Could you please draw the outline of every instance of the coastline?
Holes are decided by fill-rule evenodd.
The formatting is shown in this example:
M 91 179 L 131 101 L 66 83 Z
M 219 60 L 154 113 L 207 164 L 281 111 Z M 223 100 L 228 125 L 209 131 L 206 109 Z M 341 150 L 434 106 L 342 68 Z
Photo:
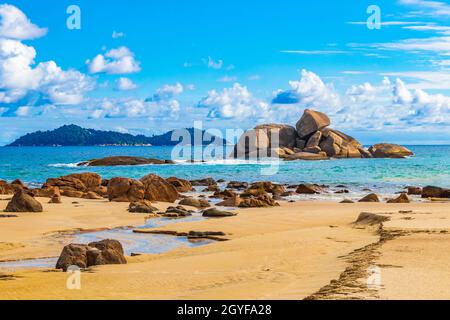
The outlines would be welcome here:
M 196 231 L 223 231 L 230 241 L 212 243 L 194 248 L 178 248 L 165 253 L 127 257 L 128 264 L 99 266 L 82 273 L 82 291 L 67 290 L 65 284 L 68 275 L 58 271 L 48 272 L 36 269 L 20 270 L 8 275 L 10 280 L 0 281 L 0 299 L 296 299 L 303 299 L 315 294 L 341 276 L 353 264 L 346 257 L 381 240 L 376 228 L 355 228 L 352 224 L 362 212 L 389 213 L 390 220 L 383 225 L 388 230 L 403 230 L 407 234 L 381 245 L 374 262 L 382 268 L 382 289 L 374 297 L 372 292 L 360 292 L 356 295 L 338 295 L 337 298 L 381 298 L 386 299 L 409 298 L 445 298 L 445 267 L 438 263 L 450 261 L 442 249 L 450 238 L 446 233 L 450 230 L 449 215 L 450 203 L 418 203 L 402 204 L 368 203 L 341 204 L 328 201 L 302 201 L 293 203 L 282 202 L 280 207 L 238 210 L 235 217 L 169 224 L 157 229 L 181 232 Z M 54 205 L 44 204 L 44 214 L 18 214 L 19 218 L 3 219 L 0 237 L 0 260 L 53 256 L 58 256 L 63 243 L 55 243 L 55 234 L 62 231 L 86 229 L 95 229 L 142 225 L 143 216 L 126 212 L 127 204 L 93 200 L 75 199 L 82 207 L 74 207 L 72 199 L 64 198 L 63 204 Z M 413 286 L 407 279 L 420 275 L 426 270 L 429 281 L 418 281 L 411 290 L 404 289 Z M 171 204 L 159 202 L 154 205 L 162 210 Z M 432 269 L 417 267 L 417 263 L 429 263 Z M 423 254 L 438 257 L 434 260 L 422 259 Z M 3 210 L 7 201 L 0 201 Z M 432 246 L 440 239 L 440 246 Z

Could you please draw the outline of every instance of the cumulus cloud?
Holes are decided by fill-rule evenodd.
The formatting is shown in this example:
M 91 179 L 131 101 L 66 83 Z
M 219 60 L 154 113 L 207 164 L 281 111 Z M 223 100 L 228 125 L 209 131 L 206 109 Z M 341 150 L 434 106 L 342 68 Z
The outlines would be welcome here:
M 81 73 L 75 70 L 62 70 L 54 61 L 42 62 L 34 67 L 35 62 L 36 52 L 34 48 L 26 45 L 17 40 L 0 38 L 0 102 L 7 103 L 13 103 L 23 98 L 29 93 L 34 91 L 43 94 L 46 99 L 55 104 L 76 104 L 81 102 L 85 93 L 93 89 L 93 84 L 92 79 Z
M 242 86 L 238 83 L 236 83 L 230 88 L 225 88 L 222 92 L 218 92 L 215 90 L 210 91 L 207 96 L 198 103 L 198 107 L 203 108 L 209 108 L 208 118 L 241 119 L 252 117 L 256 119 L 264 118 L 268 116 L 269 106 L 267 103 L 254 97 L 247 88 Z
M 318 75 L 312 72 L 305 70 L 301 70 L 301 78 L 302 79 L 288 82 L 291 88 L 290 90 L 278 90 L 275 94 L 275 96 L 272 101 L 273 104 L 298 104 L 308 108 L 321 108 L 325 111 L 329 111 L 333 112 L 340 104 L 339 96 L 331 84 L 326 85 Z
M 167 84 L 162 87 L 157 89 L 156 93 L 151 97 L 147 99 L 148 102 L 152 101 L 156 102 L 168 100 L 184 92 L 184 86 L 180 83 L 178 82 L 173 85 L 169 84 Z
M 104 54 L 100 54 L 91 60 L 87 60 L 86 62 L 88 69 L 91 74 L 103 73 L 112 74 L 127 74 L 139 72 L 141 69 L 140 62 L 136 60 L 133 52 L 128 48 L 123 46 L 116 49 L 112 49 L 108 51 Z
M 123 77 L 122 77 L 118 79 L 116 83 L 116 89 L 120 91 L 125 91 L 132 90 L 137 88 L 137 86 L 131 79 Z
M 29 40 L 39 38 L 43 36 L 47 33 L 47 28 L 41 28 L 31 22 L 21 10 L 16 7 L 12 5 L 6 4 L 2 4 L 0 7 L 0 37 L 4 38 L 20 40 Z

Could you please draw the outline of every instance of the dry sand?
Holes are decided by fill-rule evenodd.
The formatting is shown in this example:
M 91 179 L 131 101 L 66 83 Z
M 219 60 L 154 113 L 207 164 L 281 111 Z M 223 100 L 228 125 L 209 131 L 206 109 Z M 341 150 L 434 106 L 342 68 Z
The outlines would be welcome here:
M 450 244 L 450 235 L 443 233 L 450 229 L 450 203 L 381 204 L 375 203 L 344 204 L 310 201 L 284 204 L 274 208 L 238 210 L 238 216 L 173 224 L 160 229 L 182 232 L 191 231 L 224 231 L 230 240 L 193 248 L 180 248 L 163 254 L 129 257 L 127 265 L 99 266 L 81 274 L 82 290 L 68 290 L 66 286 L 67 274 L 52 270 L 28 270 L 0 276 L 0 299 L 303 299 L 307 297 L 315 299 L 342 298 L 394 299 L 403 298 L 448 298 L 450 254 L 445 250 Z M 63 198 L 64 204 L 44 204 L 44 214 L 19 214 L 19 218 L 0 218 L 0 261 L 5 260 L 57 256 L 71 232 L 125 226 L 138 226 L 143 224 L 144 216 L 126 212 L 127 204 L 90 200 L 78 200 Z M 355 228 L 352 224 L 362 211 L 382 214 L 390 217 L 391 221 L 385 222 L 383 228 L 362 226 Z M 381 288 L 367 289 L 367 268 L 377 266 L 381 271 Z M 157 208 L 164 209 L 168 204 L 157 203 Z M 6 206 L 6 201 L 0 201 L 0 210 Z M 399 213 L 400 210 L 412 210 L 412 213 Z

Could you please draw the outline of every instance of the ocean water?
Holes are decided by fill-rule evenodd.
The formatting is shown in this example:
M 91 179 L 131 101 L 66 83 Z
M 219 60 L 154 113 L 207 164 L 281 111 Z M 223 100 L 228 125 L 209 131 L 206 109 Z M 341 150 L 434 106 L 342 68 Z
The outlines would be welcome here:
M 405 159 L 340 159 L 325 161 L 309 161 L 279 162 L 278 167 L 273 167 L 274 163 L 238 160 L 209 161 L 205 163 L 193 163 L 181 162 L 176 164 L 88 168 L 75 166 L 79 162 L 102 157 L 123 155 L 167 159 L 171 158 L 172 147 L 42 147 L 0 148 L 0 179 L 11 181 L 17 178 L 32 186 L 38 186 L 45 182 L 47 178 L 82 172 L 95 172 L 106 178 L 120 176 L 134 178 L 139 178 L 152 172 L 166 178 L 172 176 L 188 179 L 197 179 L 207 177 L 218 179 L 245 181 L 268 181 L 295 184 L 304 182 L 331 185 L 343 184 L 354 190 L 369 188 L 387 193 L 394 192 L 406 186 L 412 185 L 416 186 L 435 185 L 450 188 L 450 146 L 409 146 L 416 156 Z M 264 175 L 262 169 L 270 167 L 277 169 L 270 175 Z

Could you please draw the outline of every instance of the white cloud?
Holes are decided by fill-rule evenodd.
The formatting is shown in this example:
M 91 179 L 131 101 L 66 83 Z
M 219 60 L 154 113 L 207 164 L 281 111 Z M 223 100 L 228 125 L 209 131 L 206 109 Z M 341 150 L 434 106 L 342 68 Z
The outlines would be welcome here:
M 137 86 L 131 79 L 123 77 L 122 77 L 118 79 L 116 83 L 116 89 L 121 91 L 125 91 L 132 90 L 137 88 Z
M 39 38 L 43 36 L 47 33 L 47 28 L 41 28 L 31 22 L 26 16 L 23 12 L 16 7 L 12 5 L 6 4 L 2 4 L 0 7 L 0 37 L 4 38 L 20 40 L 29 40 Z
M 53 103 L 58 104 L 76 104 L 81 102 L 85 93 L 93 89 L 93 80 L 75 70 L 62 70 L 54 61 L 42 62 L 33 68 L 36 52 L 34 48 L 26 45 L 17 40 L 5 39 L 0 39 L 0 102 L 7 103 L 13 103 L 24 97 L 28 93 L 32 91 L 40 92 Z
M 112 36 L 113 39 L 117 39 L 120 38 L 125 37 L 125 33 L 121 32 L 113 31 Z
M 450 75 L 448 71 L 410 71 L 408 72 L 397 72 L 383 73 L 383 75 L 393 77 L 399 77 L 408 79 L 414 81 L 406 86 L 411 89 L 433 89 L 450 90 Z M 446 60 L 435 63 L 440 63 L 440 66 L 450 65 Z
M 225 88 L 221 93 L 214 90 L 210 91 L 207 96 L 198 103 L 198 107 L 203 108 L 209 108 L 208 118 L 218 118 L 231 119 L 235 118 L 241 120 L 246 118 L 253 117 L 254 119 L 267 118 L 269 109 L 269 107 L 267 103 L 254 97 L 253 96 L 246 87 L 241 86 L 239 83 L 235 83 L 231 88 Z
M 21 106 L 23 107 L 19 107 L 16 111 L 15 114 L 20 117 L 23 117 L 28 116 L 28 115 L 30 111 L 30 107 L 25 106 Z
M 98 54 L 95 58 L 91 60 L 87 60 L 86 63 L 91 74 L 101 73 L 114 74 L 127 74 L 139 72 L 141 69 L 139 61 L 135 60 L 134 53 L 126 47 L 122 46 L 122 47 L 108 51 L 104 54 Z
M 162 87 L 157 89 L 156 93 L 150 98 L 146 99 L 149 101 L 159 101 L 168 100 L 184 92 L 184 86 L 180 83 L 178 82 L 173 85 L 167 84 Z
M 405 5 L 417 7 L 421 11 L 417 12 L 413 12 L 413 14 L 417 15 L 421 15 L 442 16 L 450 16 L 450 5 L 447 3 L 439 1 L 419 0 L 399 0 L 400 3 Z
M 306 70 L 301 70 L 301 77 L 300 81 L 290 81 L 289 84 L 291 89 L 286 91 L 282 90 L 275 91 L 275 96 L 271 102 L 275 104 L 297 104 L 303 107 L 310 108 L 319 108 L 325 112 L 335 112 L 340 104 L 340 100 L 339 96 L 331 84 L 325 84 L 317 74 Z

